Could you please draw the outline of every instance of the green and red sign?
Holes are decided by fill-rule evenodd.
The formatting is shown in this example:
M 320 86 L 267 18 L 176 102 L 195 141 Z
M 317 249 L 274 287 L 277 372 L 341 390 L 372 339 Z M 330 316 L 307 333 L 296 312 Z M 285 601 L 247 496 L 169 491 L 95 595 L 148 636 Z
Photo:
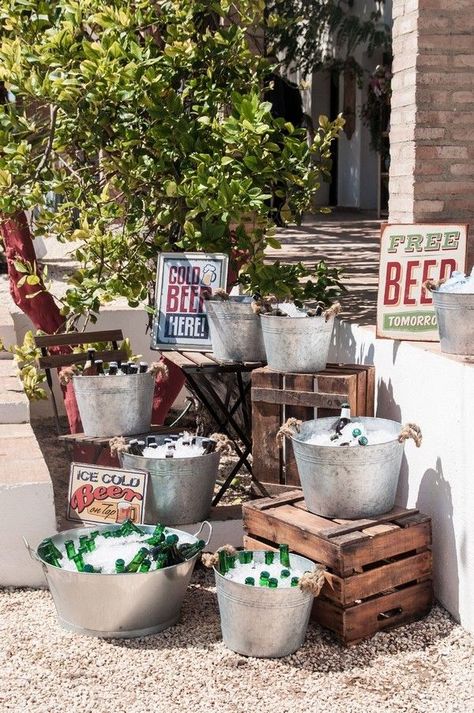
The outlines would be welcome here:
M 427 341 L 438 341 L 439 337 L 436 317 L 430 293 L 423 288 L 423 283 L 429 279 L 436 280 L 449 277 L 453 271 L 465 271 L 467 243 L 467 225 L 453 224 L 388 224 L 382 227 L 380 251 L 380 260 L 377 314 L 377 336 L 397 339 Z

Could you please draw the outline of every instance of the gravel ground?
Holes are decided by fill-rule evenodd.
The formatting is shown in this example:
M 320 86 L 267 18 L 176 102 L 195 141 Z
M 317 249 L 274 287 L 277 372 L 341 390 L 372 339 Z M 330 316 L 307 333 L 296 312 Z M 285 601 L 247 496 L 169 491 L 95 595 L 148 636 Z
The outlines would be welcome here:
M 376 636 L 367 642 L 350 649 L 341 648 L 328 633 L 310 624 L 305 646 L 293 655 L 279 660 L 247 659 L 226 649 L 222 643 L 212 573 L 198 569 L 183 606 L 180 623 L 159 635 L 133 640 L 103 640 L 79 636 L 62 630 L 56 623 L 53 603 L 48 591 L 4 589 L 0 594 L 0 616 L 2 635 L 0 654 L 0 709 L 6 711 L 37 713 L 187 713 L 246 713 L 261 710 L 280 712 L 337 713 L 452 713 L 473 711 L 474 669 L 474 640 L 438 606 L 423 621 Z

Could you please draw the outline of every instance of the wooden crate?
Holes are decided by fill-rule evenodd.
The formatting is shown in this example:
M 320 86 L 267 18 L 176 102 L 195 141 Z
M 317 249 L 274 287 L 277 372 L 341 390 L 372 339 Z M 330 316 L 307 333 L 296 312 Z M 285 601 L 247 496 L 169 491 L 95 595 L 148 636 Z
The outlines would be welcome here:
M 276 549 L 277 543 L 288 543 L 292 551 L 324 565 L 327 569 L 327 580 L 319 597 L 314 600 L 312 619 L 335 633 L 344 644 L 352 644 L 369 637 L 383 629 L 402 625 L 426 615 L 431 608 L 433 597 L 432 582 L 431 519 L 415 510 L 397 508 L 384 515 L 371 519 L 347 521 L 322 517 L 307 512 L 301 491 L 297 490 L 274 497 L 247 502 L 243 506 L 244 546 L 249 549 Z
M 252 373 L 252 433 L 253 479 L 264 486 L 269 495 L 280 489 L 292 489 L 300 484 L 292 447 L 287 440 L 281 448 L 276 445 L 275 437 L 280 426 L 291 416 L 307 421 L 315 418 L 315 409 L 317 409 L 317 417 L 336 416 L 340 413 L 341 404 L 345 401 L 349 402 L 352 414 L 356 416 L 374 416 L 374 406 L 375 370 L 373 366 L 363 365 L 342 365 L 328 364 L 325 370 L 312 374 L 285 374 L 271 370 L 267 367 L 255 369 Z

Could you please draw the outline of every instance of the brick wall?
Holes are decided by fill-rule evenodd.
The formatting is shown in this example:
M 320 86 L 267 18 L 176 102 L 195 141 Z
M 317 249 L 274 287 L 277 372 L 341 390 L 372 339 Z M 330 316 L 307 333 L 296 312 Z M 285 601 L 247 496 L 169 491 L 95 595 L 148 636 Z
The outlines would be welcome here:
M 474 0 L 393 0 L 394 28 L 394 51 L 391 141 L 390 194 L 390 220 L 408 222 L 456 220 L 460 222 L 474 221 Z

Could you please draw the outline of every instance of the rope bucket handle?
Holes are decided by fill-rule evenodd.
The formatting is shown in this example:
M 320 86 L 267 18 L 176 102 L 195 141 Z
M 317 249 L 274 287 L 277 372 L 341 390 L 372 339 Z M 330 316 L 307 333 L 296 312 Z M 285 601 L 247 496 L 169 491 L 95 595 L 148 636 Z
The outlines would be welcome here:
M 428 291 L 432 293 L 433 292 L 437 290 L 440 286 L 446 282 L 447 278 L 437 280 L 429 279 L 424 282 L 422 286 Z
M 398 442 L 403 443 L 410 438 L 413 439 L 417 448 L 421 447 L 422 439 L 422 434 L 421 430 L 419 426 L 413 423 L 406 423 L 402 428 L 398 437 Z
M 276 442 L 278 446 L 282 446 L 284 441 L 284 437 L 292 438 L 295 434 L 300 432 L 300 427 L 303 421 L 292 417 L 291 417 L 281 426 L 276 435 Z
M 324 318 L 326 323 L 330 318 L 337 316 L 340 313 L 342 308 L 340 303 L 339 302 L 335 302 L 335 303 L 325 311 L 323 313 Z

